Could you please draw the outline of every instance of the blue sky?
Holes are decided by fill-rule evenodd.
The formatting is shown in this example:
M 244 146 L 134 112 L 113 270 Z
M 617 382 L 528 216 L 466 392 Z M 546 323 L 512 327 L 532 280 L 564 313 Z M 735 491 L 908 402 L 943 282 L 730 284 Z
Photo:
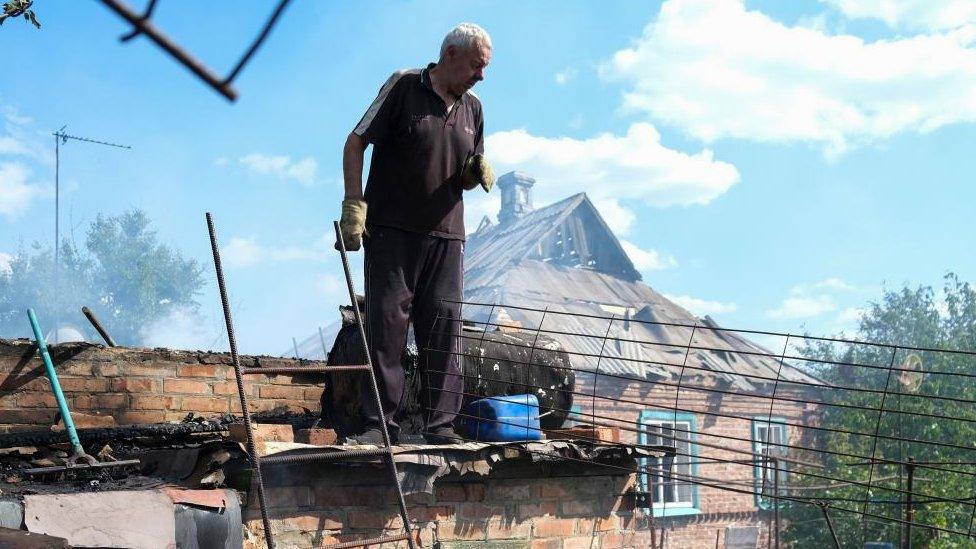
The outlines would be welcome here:
M 113 214 L 135 206 L 149 212 L 163 241 L 211 266 L 203 213 L 213 211 L 224 250 L 240 346 L 243 351 L 279 354 L 298 338 L 334 321 L 344 290 L 337 256 L 330 249 L 331 220 L 339 214 L 342 143 L 386 77 L 394 70 L 432 62 L 444 33 L 460 21 L 475 21 L 490 31 L 495 57 L 477 91 L 485 106 L 488 152 L 500 173 L 516 167 L 537 177 L 537 206 L 584 190 L 593 198 L 641 267 L 646 282 L 700 314 L 710 314 L 725 326 L 830 334 L 853 326 L 857 310 L 887 287 L 938 283 L 949 269 L 973 281 L 976 259 L 971 246 L 976 98 L 976 11 L 966 2 L 812 0 L 807 2 L 676 0 L 661 2 L 335 2 L 296 0 L 236 84 L 241 98 L 233 105 L 214 93 L 143 38 L 119 44 L 126 25 L 96 2 L 49 1 L 36 3 L 41 31 L 14 20 L 0 28 L 0 45 L 6 53 L 0 84 L 0 263 L 22 243 L 53 239 L 53 131 L 66 124 L 70 133 L 133 145 L 128 152 L 69 142 L 62 154 L 62 226 L 81 230 L 99 213 Z M 230 67 L 273 7 L 272 1 L 160 2 L 155 22 L 219 73 Z M 202 297 L 200 315 L 181 314 L 146 330 L 151 344 L 222 348 L 218 297 L 212 279 Z M 468 195 L 468 229 L 497 209 L 498 196 Z

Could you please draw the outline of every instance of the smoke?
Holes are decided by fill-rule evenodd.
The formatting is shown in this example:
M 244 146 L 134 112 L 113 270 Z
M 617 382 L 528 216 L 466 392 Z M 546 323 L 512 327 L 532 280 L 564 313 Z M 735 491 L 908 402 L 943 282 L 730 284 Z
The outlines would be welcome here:
M 152 348 L 159 347 L 188 350 L 213 350 L 218 344 L 222 350 L 226 341 L 223 326 L 212 318 L 199 312 L 196 308 L 188 306 L 174 307 L 166 316 L 157 320 L 140 330 L 140 339 L 143 346 Z

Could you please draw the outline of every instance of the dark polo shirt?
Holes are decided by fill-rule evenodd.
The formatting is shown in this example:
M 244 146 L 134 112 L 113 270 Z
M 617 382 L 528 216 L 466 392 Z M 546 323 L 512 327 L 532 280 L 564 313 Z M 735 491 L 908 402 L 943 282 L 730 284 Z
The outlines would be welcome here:
M 481 101 L 470 91 L 460 97 L 449 112 L 445 103 L 432 88 L 429 73 L 433 63 L 424 69 L 404 70 L 395 73 L 388 79 L 353 132 L 374 146 L 364 198 L 368 204 L 367 224 L 391 227 L 444 238 L 465 240 L 460 172 L 468 156 L 483 152 L 483 119 Z

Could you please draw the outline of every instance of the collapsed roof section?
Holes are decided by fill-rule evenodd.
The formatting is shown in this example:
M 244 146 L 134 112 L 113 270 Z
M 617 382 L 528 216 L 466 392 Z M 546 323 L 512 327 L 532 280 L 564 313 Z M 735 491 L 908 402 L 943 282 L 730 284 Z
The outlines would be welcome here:
M 779 380 L 815 384 L 817 380 L 789 364 L 783 364 L 770 351 L 732 331 L 720 329 L 710 317 L 699 318 L 645 284 L 622 246 L 587 196 L 583 192 L 538 210 L 524 209 L 522 214 L 499 224 L 483 224 L 468 240 L 465 256 L 465 317 L 484 322 L 497 322 L 498 306 L 526 330 L 537 330 L 558 340 L 573 356 L 574 368 L 645 378 L 652 376 L 672 379 L 687 369 L 686 376 L 713 374 L 733 387 L 748 389 Z

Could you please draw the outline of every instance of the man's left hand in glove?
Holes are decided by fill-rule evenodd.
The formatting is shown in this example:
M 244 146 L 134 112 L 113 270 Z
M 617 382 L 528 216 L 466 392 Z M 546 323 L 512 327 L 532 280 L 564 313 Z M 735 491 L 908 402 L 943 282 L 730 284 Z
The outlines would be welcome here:
M 479 185 L 484 189 L 486 193 L 490 192 L 495 182 L 495 178 L 493 170 L 491 166 L 483 154 L 478 153 L 471 156 L 465 163 L 462 173 L 462 187 L 466 190 L 470 190 Z

